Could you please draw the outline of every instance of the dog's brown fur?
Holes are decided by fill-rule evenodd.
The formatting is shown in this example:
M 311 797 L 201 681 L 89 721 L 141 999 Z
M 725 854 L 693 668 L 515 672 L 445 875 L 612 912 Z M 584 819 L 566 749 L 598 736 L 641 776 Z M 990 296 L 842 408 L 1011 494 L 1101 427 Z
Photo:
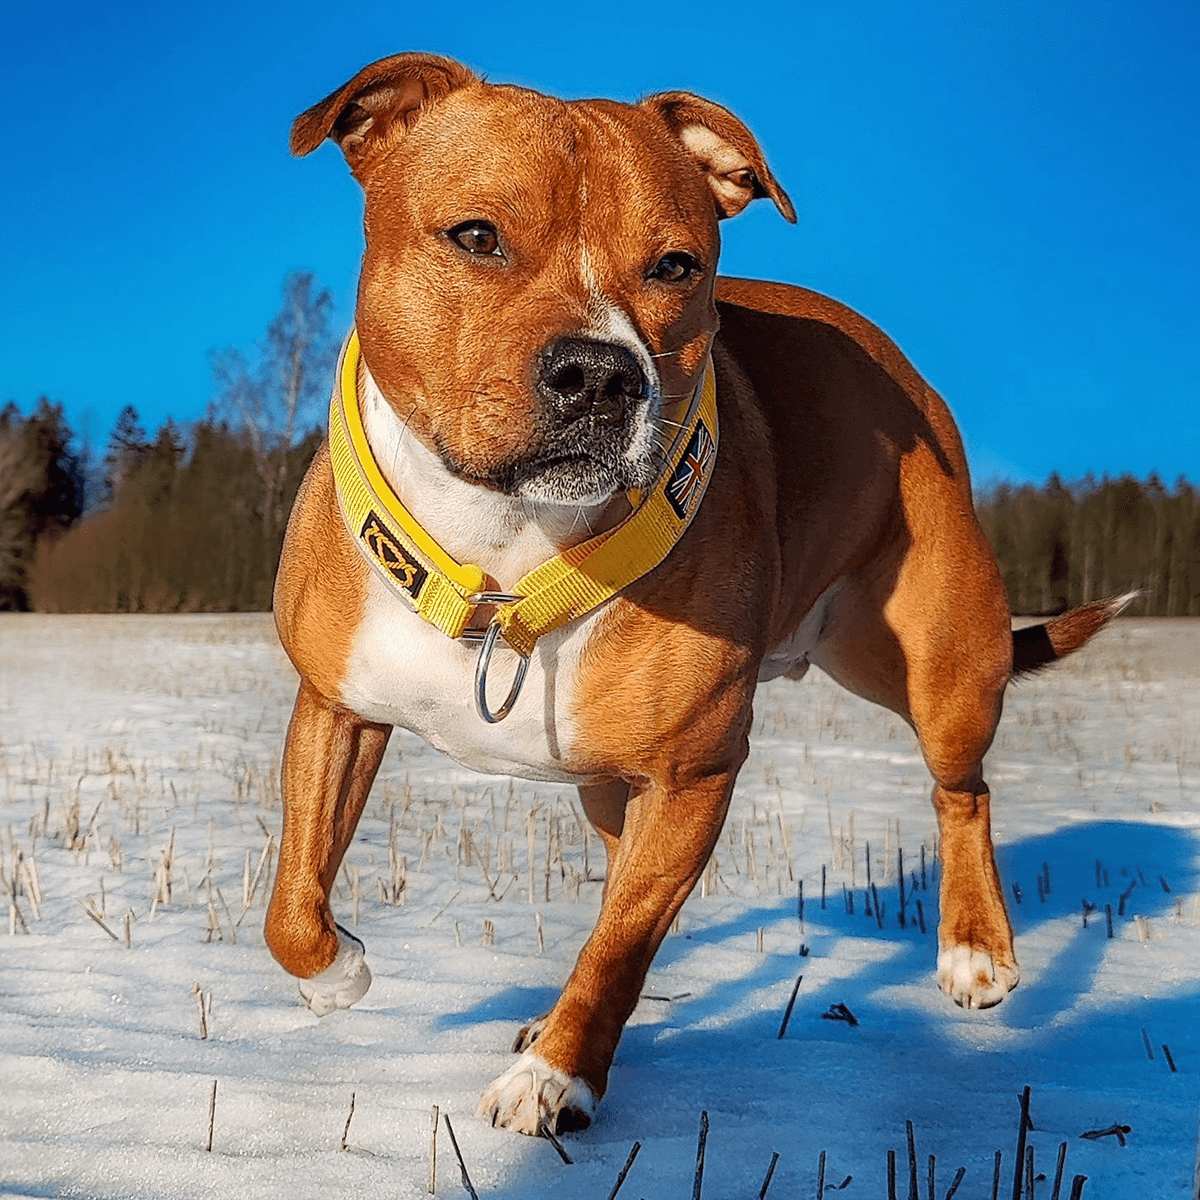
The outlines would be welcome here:
M 945 405 L 880 330 L 834 301 L 788 285 L 714 278 L 718 220 L 763 195 L 794 216 L 752 135 L 727 111 L 677 92 L 632 106 L 597 100 L 568 105 L 521 89 L 489 87 L 449 60 L 408 54 L 373 65 L 295 122 L 292 149 L 304 154 L 332 135 L 365 189 L 367 240 L 357 318 L 365 361 L 396 416 L 462 476 L 492 487 L 542 431 L 529 383 L 531 364 L 551 341 L 584 325 L 597 289 L 626 314 L 656 358 L 666 395 L 690 393 L 712 348 L 723 434 L 714 477 L 695 522 L 664 563 L 609 604 L 594 626 L 575 677 L 578 735 L 562 758 L 608 851 L 608 880 L 598 921 L 555 1008 L 527 1037 L 544 1063 L 602 1096 L 614 1051 L 660 941 L 707 863 L 746 752 L 753 696 L 763 661 L 795 639 L 794 678 L 814 662 L 847 688 L 898 713 L 914 728 L 931 774 L 942 849 L 939 982 L 962 1005 L 995 1004 L 1017 982 L 1017 965 L 990 838 L 990 795 L 981 770 L 1011 677 L 1074 650 L 1116 611 L 1099 604 L 1015 639 L 996 562 L 974 517 L 963 447 Z M 280 964 L 302 979 L 328 968 L 339 948 L 328 895 L 388 740 L 389 726 L 360 717 L 341 700 L 355 632 L 364 615 L 369 569 L 345 533 L 324 449 L 317 457 L 295 506 L 277 584 L 276 615 L 282 640 L 303 678 L 284 753 L 284 838 L 266 938 Z M 441 264 L 431 236 L 458 212 L 469 215 L 496 196 L 513 212 L 507 266 L 463 275 Z M 696 286 L 672 291 L 646 286 L 642 263 L 681 244 L 707 265 Z M 536 1094 L 554 1124 L 585 1124 L 588 1113 Z M 524 1127 L 494 1103 L 493 1118 Z M 591 255 L 581 275 L 578 245 Z

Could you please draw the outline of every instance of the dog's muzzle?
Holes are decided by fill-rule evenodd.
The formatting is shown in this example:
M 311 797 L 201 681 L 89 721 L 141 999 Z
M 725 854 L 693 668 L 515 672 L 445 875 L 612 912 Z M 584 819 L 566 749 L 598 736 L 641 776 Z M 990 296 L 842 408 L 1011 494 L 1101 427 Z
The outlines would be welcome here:
M 646 427 L 651 388 L 644 371 L 634 354 L 624 346 L 586 338 L 563 338 L 551 344 L 538 363 L 534 389 L 540 412 L 538 447 L 514 468 L 513 490 L 538 500 L 570 504 L 597 503 L 620 491 L 646 486 L 654 476 Z

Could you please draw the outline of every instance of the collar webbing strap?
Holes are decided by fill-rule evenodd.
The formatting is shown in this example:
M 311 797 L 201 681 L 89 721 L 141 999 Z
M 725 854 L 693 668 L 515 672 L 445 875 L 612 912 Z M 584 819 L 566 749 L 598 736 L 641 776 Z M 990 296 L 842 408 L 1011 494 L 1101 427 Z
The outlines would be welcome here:
M 539 637 L 587 613 L 661 563 L 692 522 L 713 474 L 719 439 L 714 371 L 710 359 L 656 481 L 643 493 L 634 511 L 616 526 L 560 554 L 525 575 L 511 589 L 519 599 L 498 605 L 494 619 L 505 639 L 518 654 L 528 657 Z M 361 552 L 393 589 L 402 594 L 420 615 L 452 638 L 461 637 L 480 602 L 472 599 L 484 590 L 486 575 L 478 566 L 460 564 L 446 553 L 409 512 L 384 479 L 370 451 L 358 406 L 357 371 L 360 354 L 357 333 L 352 330 L 343 349 L 330 412 L 330 452 L 338 499 L 346 524 Z

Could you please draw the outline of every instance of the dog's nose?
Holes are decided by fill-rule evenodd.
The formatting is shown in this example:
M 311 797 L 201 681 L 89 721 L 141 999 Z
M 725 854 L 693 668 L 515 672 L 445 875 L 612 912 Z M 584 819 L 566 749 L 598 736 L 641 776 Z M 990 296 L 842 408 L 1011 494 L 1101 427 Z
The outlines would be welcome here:
M 590 415 L 599 424 L 617 425 L 623 420 L 629 403 L 646 396 L 646 378 L 638 361 L 628 349 L 620 345 L 582 338 L 566 338 L 554 343 L 540 364 L 540 392 L 558 422 L 567 424 Z

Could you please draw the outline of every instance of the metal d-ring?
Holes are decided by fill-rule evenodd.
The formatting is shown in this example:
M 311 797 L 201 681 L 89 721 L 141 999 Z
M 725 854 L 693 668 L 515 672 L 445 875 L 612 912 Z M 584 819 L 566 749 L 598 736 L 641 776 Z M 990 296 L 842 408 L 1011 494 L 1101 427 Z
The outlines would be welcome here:
M 485 722 L 495 725 L 509 714 L 519 695 L 527 671 L 529 660 L 528 656 L 520 655 L 515 677 L 507 697 L 495 714 L 489 709 L 486 690 L 488 669 L 495 644 L 501 630 L 497 620 L 493 619 L 484 636 L 477 661 L 475 676 L 475 700 L 478 713 Z

